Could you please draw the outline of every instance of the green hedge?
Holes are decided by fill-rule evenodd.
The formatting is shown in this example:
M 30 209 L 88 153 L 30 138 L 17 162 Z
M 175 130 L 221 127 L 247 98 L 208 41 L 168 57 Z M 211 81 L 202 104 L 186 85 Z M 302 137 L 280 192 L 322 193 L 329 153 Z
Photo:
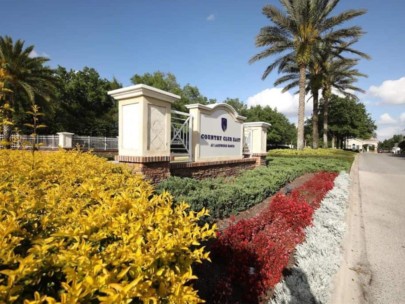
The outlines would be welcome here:
M 319 149 L 305 148 L 304 150 L 288 149 L 279 149 L 271 150 L 267 153 L 269 157 L 305 157 L 326 158 L 334 158 L 346 160 L 350 162 L 354 160 L 356 153 L 351 151 L 338 149 Z
M 204 207 L 210 210 L 210 221 L 217 219 L 224 218 L 249 208 L 275 193 L 288 182 L 306 173 L 321 171 L 332 171 L 337 172 L 349 169 L 351 162 L 342 159 L 322 158 L 276 157 L 274 158 L 269 158 L 269 163 L 267 167 L 261 167 L 254 170 L 246 171 L 237 177 L 231 178 L 224 178 L 206 179 L 201 181 L 189 178 L 172 177 L 160 183 L 157 187 L 158 192 L 165 190 L 169 191 L 174 197 L 176 203 L 184 201 L 188 203 L 194 211 L 200 210 Z

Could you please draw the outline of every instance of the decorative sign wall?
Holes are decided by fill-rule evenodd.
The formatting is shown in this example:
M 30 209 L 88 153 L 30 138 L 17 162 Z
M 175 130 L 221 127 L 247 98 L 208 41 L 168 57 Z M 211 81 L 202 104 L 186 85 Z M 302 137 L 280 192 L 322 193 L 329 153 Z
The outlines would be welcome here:
M 226 104 L 217 104 L 205 106 L 205 105 L 196 104 L 187 106 L 190 110 L 190 114 L 194 117 L 193 131 L 194 135 L 193 140 L 194 151 L 193 152 L 195 161 L 204 160 L 237 159 L 243 157 L 242 153 L 243 143 L 243 121 L 245 118 L 241 116 L 230 106 Z

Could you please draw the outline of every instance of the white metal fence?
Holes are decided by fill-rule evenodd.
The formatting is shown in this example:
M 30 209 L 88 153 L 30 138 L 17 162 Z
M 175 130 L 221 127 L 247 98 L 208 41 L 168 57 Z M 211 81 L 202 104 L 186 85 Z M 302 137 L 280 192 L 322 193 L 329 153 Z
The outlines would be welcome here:
M 12 149 L 27 149 L 31 148 L 34 143 L 34 138 L 29 135 L 19 135 L 15 134 L 11 136 L 10 144 Z M 39 149 L 54 149 L 58 148 L 59 139 L 58 135 L 39 135 L 35 138 L 35 142 Z M 2 142 L 5 136 L 0 135 L 0 141 Z M 4 148 L 3 144 L 0 142 L 0 148 Z
M 85 150 L 92 149 L 96 151 L 105 151 L 110 150 L 114 151 L 118 150 L 118 138 L 101 137 L 81 136 L 74 135 L 72 144 L 73 148 L 79 145 L 81 149 Z M 36 143 L 39 149 L 57 149 L 59 145 L 59 135 L 38 135 L 35 140 L 35 145 Z M 18 135 L 14 134 L 11 138 L 11 149 L 27 149 L 31 148 L 34 142 L 34 138 L 29 135 Z M 5 147 L 1 143 L 3 140 L 3 135 L 0 135 L 0 149 Z
M 99 137 L 83 136 L 78 136 L 74 135 L 73 138 L 72 146 L 75 147 L 79 144 L 82 149 L 105 150 L 118 150 L 118 138 Z

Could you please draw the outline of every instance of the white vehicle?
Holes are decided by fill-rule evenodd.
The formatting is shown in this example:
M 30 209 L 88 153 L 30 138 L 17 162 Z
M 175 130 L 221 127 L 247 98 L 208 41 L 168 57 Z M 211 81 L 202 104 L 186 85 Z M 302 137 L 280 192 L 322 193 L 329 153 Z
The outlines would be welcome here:
M 393 147 L 391 151 L 393 154 L 400 154 L 401 150 L 399 147 Z

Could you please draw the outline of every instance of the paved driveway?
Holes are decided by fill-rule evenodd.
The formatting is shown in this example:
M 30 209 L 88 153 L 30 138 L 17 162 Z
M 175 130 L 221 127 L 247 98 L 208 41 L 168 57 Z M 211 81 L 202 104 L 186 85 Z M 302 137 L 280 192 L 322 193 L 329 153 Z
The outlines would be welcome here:
M 358 161 L 353 166 L 351 175 L 352 181 L 351 198 L 347 221 L 348 229 L 344 244 L 344 261 L 337 277 L 335 290 L 331 302 L 335 304 L 358 303 L 370 303 L 377 304 L 381 303 L 394 304 L 405 303 L 405 157 L 400 157 L 389 154 L 381 154 L 366 153 L 359 155 Z
M 405 158 L 386 154 L 366 154 L 361 155 L 359 162 L 360 195 L 362 204 L 366 250 L 371 272 L 371 282 L 369 292 L 371 303 L 405 303 Z

